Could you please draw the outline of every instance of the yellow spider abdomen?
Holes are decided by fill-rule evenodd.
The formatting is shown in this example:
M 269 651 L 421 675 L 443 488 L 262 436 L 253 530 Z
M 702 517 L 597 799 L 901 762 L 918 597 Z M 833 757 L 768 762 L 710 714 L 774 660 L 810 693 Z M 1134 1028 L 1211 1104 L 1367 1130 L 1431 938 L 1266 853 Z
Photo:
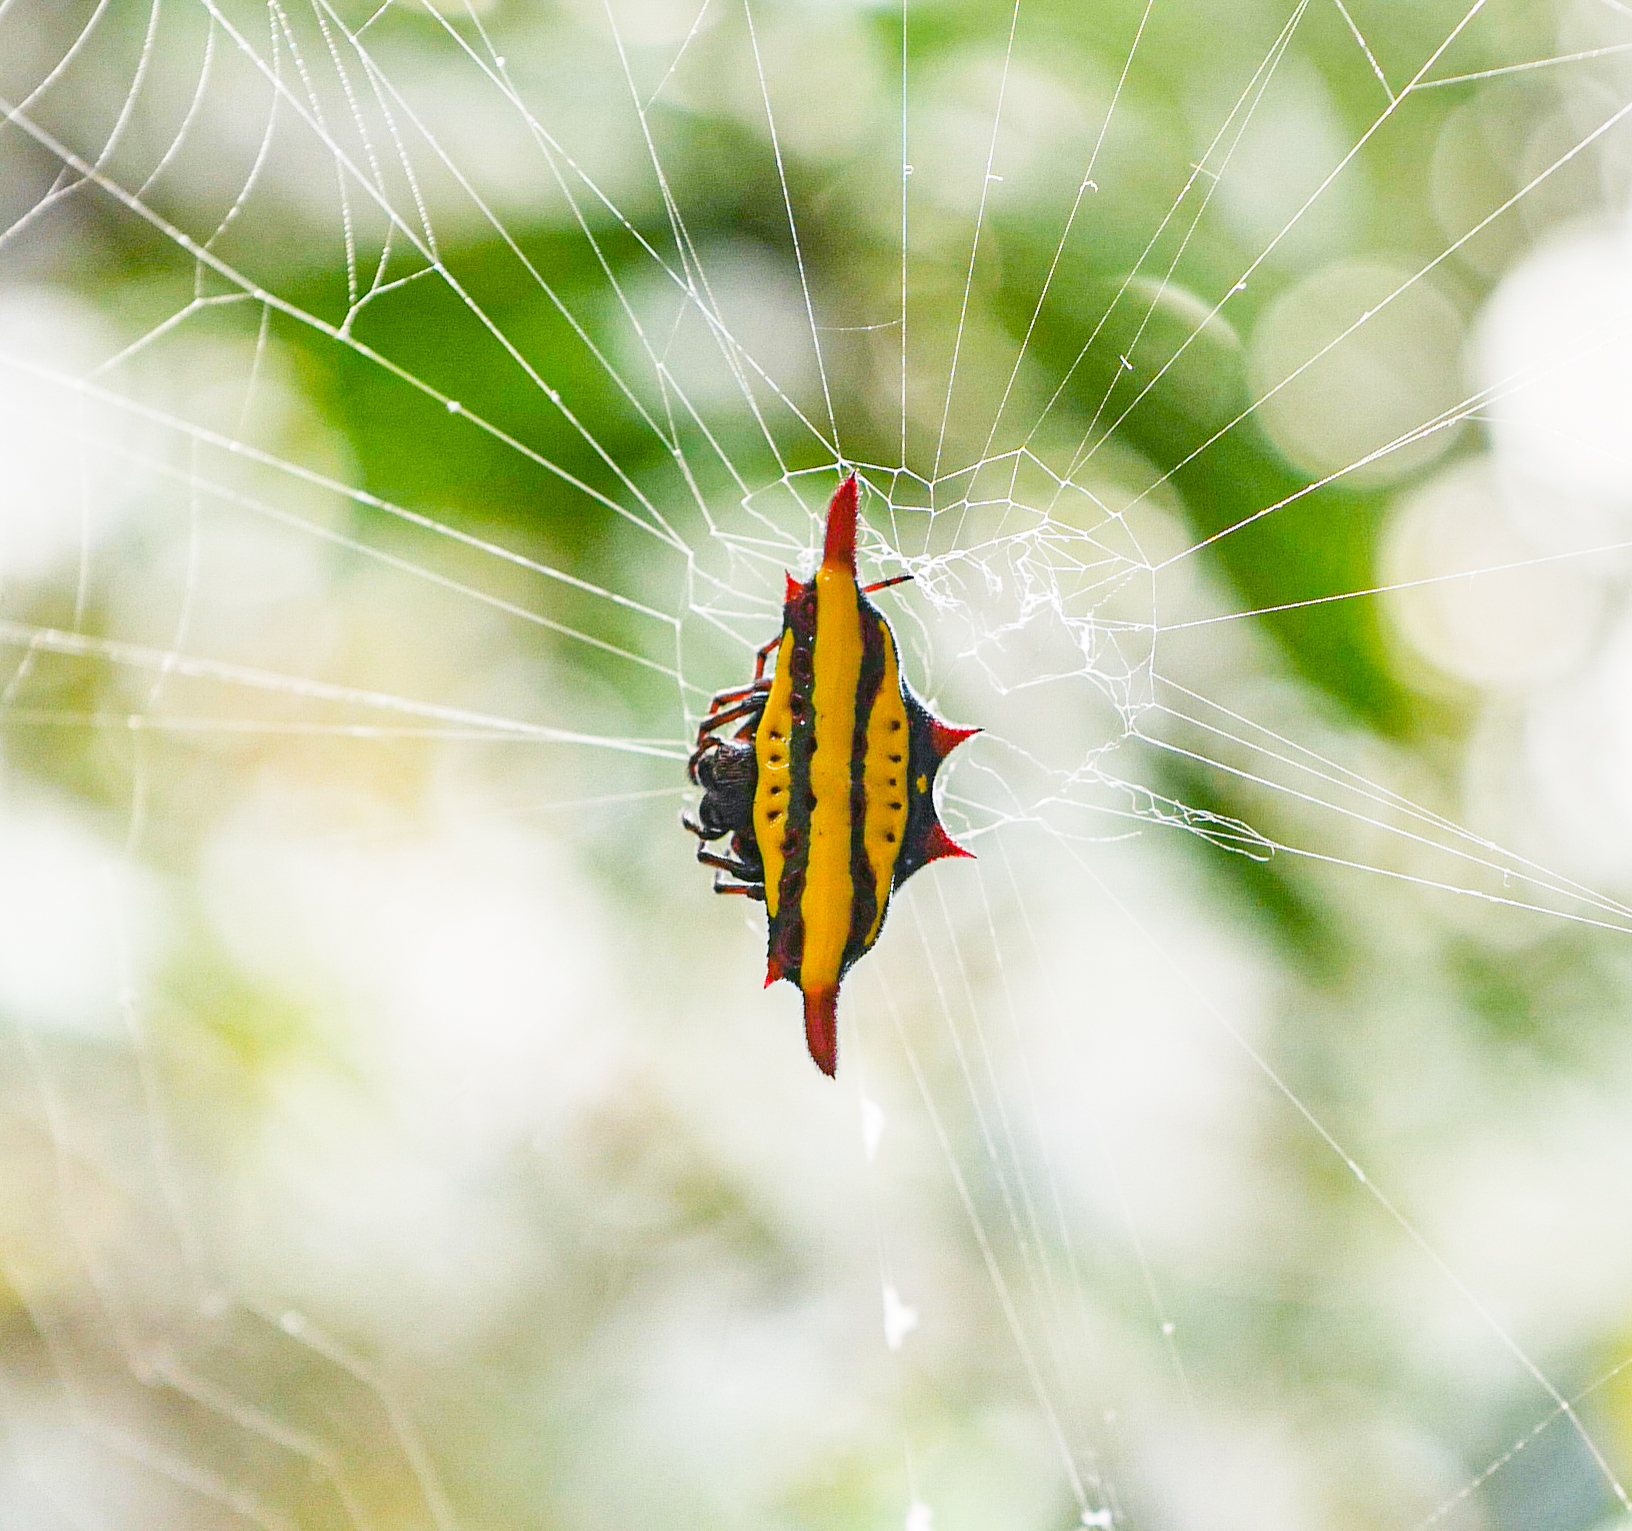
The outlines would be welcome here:
M 785 860 L 785 842 L 791 782 L 792 684 L 788 659 L 794 643 L 791 631 L 782 636 L 772 686 L 754 736 L 757 771 L 754 801 L 754 830 L 764 869 L 766 908 L 772 918 L 778 913 L 779 891 Z
M 880 620 L 884 657 L 884 673 L 869 716 L 863 774 L 867 806 L 864 827 L 864 845 L 875 883 L 876 912 L 863 942 L 868 948 L 876 941 L 883 919 L 907 825 L 908 807 L 906 788 L 910 739 L 907 714 L 901 690 L 896 646 L 888 625 Z
M 851 867 L 851 781 L 856 705 L 863 651 L 858 589 L 852 567 L 824 561 L 816 576 L 817 612 L 814 652 L 814 745 L 809 774 L 812 807 L 806 883 L 800 906 L 805 929 L 800 983 L 806 992 L 837 987 L 853 918 L 854 890 Z

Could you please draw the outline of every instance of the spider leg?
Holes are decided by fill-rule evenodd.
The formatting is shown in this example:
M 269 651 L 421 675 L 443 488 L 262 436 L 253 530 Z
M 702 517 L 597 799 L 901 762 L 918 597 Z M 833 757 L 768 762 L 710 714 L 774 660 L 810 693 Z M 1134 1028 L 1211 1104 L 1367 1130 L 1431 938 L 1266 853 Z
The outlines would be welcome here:
M 778 649 L 782 640 L 782 633 L 756 651 L 755 682 L 757 683 L 762 679 L 766 663 L 771 653 Z
M 745 862 L 709 851 L 700 845 L 697 855 L 698 862 L 716 867 L 747 883 L 759 883 L 763 880 L 755 875 L 755 870 Z
M 688 813 L 683 812 L 681 816 L 681 823 L 684 828 L 698 837 L 700 841 L 718 840 L 731 831 L 727 829 L 708 830 Z
M 698 731 L 698 750 L 702 750 L 708 737 L 718 728 L 724 724 L 763 710 L 764 698 L 756 695 L 736 705 L 711 714 L 705 718 Z
M 909 573 L 900 575 L 863 587 L 863 594 L 871 594 L 914 579 L 914 574 Z
M 769 683 L 761 679 L 757 679 L 749 685 L 724 690 L 715 694 L 710 703 L 711 713 L 725 703 L 742 699 L 759 690 L 769 690 Z
M 765 898 L 765 890 L 762 884 L 729 883 L 725 880 L 725 872 L 718 872 L 713 885 L 713 891 L 718 894 L 740 895 L 763 902 Z

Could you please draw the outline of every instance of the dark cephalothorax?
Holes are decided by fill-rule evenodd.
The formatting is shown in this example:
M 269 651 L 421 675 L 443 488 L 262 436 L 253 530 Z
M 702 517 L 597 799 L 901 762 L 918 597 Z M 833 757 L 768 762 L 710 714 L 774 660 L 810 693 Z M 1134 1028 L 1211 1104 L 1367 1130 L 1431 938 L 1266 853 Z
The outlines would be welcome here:
M 682 824 L 699 838 L 698 860 L 716 867 L 715 892 L 738 893 L 764 900 L 763 867 L 751 827 L 757 765 L 750 721 L 735 739 L 722 739 L 713 734 L 702 735 L 687 769 L 692 783 L 704 790 L 695 816 L 682 815 Z M 729 855 L 709 851 L 708 845 L 729 835 Z

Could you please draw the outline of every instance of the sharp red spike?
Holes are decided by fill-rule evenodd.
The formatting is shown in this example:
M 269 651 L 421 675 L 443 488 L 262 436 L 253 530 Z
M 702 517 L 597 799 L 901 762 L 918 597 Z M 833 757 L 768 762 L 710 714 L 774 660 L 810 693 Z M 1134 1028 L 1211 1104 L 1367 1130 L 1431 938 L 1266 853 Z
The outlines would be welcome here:
M 812 1059 L 823 1073 L 833 1078 L 836 1074 L 837 1030 L 836 1013 L 838 991 L 836 987 L 805 992 L 804 1000 L 806 1040 Z
M 767 989 L 785 976 L 783 969 L 776 955 L 771 955 L 768 959 L 766 976 L 764 985 Z
M 792 602 L 803 592 L 804 587 L 802 583 L 794 578 L 791 573 L 786 574 L 785 603 Z
M 965 858 L 974 859 L 974 853 L 952 840 L 940 823 L 936 821 L 931 826 L 925 840 L 925 859 L 930 862 L 945 858 Z
M 931 719 L 930 728 L 932 747 L 938 757 L 944 759 L 955 747 L 983 731 L 977 727 L 964 727 L 948 724 L 938 719 Z
M 853 576 L 856 571 L 855 555 L 858 490 L 856 475 L 852 472 L 837 489 L 828 508 L 823 559 L 824 564 L 837 564 L 848 568 Z

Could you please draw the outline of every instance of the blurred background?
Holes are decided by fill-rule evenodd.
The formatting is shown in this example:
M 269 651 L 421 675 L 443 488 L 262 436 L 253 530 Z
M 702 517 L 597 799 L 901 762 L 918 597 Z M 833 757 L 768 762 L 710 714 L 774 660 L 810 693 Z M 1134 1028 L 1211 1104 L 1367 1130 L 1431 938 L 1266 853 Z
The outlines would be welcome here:
M 1632 367 L 1632 12 L 1615 0 L 958 0 L 2 0 L 0 58 L 0 1525 L 6 1528 L 768 1528 L 1591 1531 L 1632 1522 Z M 941 714 L 986 729 L 943 774 L 945 820 L 978 855 L 914 879 L 846 988 L 837 1083 L 810 1066 L 791 990 L 762 991 L 763 911 L 714 896 L 678 820 L 696 721 L 777 627 L 784 569 L 807 576 L 840 463 L 862 470 L 865 576 L 916 575 L 884 597 L 914 684 Z

